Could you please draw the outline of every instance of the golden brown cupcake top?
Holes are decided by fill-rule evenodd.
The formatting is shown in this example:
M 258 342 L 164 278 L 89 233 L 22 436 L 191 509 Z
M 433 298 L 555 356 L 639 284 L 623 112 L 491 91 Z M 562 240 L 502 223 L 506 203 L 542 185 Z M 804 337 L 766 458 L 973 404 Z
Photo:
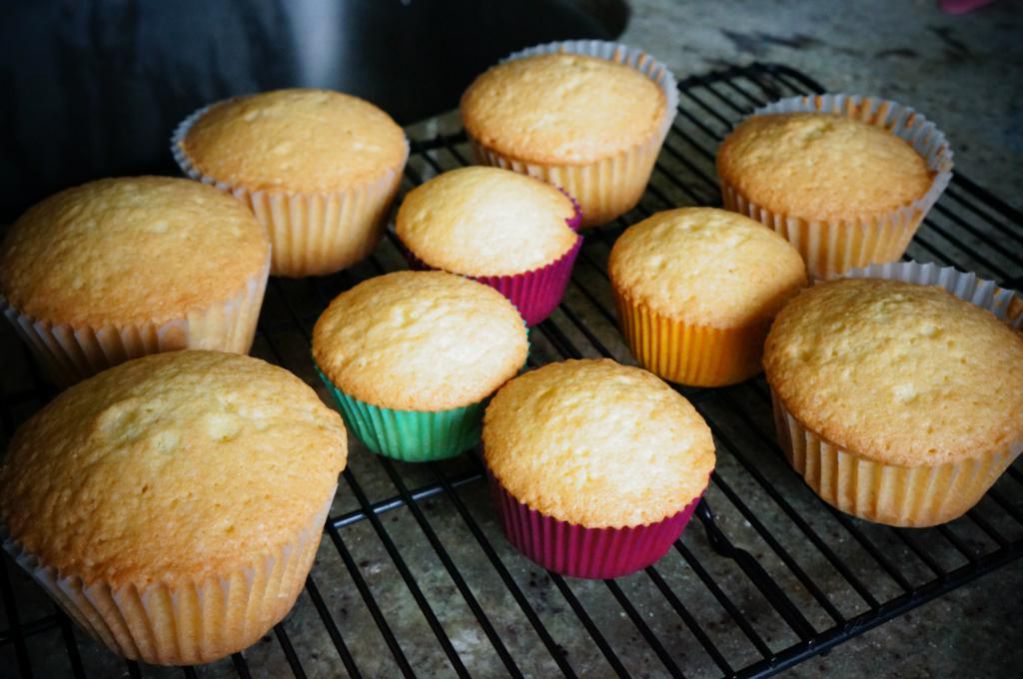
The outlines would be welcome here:
M 407 157 L 408 147 L 403 131 L 386 113 L 367 101 L 335 91 L 312 89 L 285 89 L 231 99 L 214 105 L 196 121 L 179 144 L 198 171 L 219 181 L 242 185 L 255 190 L 278 190 L 307 192 L 334 191 L 379 178 L 391 171 L 400 171 Z
M 635 526 L 657 522 L 682 510 L 706 489 L 715 460 L 714 445 L 709 427 L 686 399 L 648 371 L 604 360 L 573 360 L 551 364 L 517 377 L 502 388 L 487 407 L 483 429 L 484 454 L 489 470 L 510 494 L 533 509 L 562 520 L 592 528 Z
M 397 236 L 418 258 L 433 267 L 469 276 L 508 275 L 522 273 L 551 264 L 567 253 L 580 237 L 566 222 L 576 214 L 572 201 L 556 188 L 539 180 L 507 170 L 490 167 L 466 167 L 441 174 L 411 191 L 403 201 L 396 219 Z
M 766 342 L 764 362 L 768 381 L 785 406 L 800 423 L 835 445 L 875 461 L 904 466 L 934 465 L 977 457 L 1023 442 L 1023 338 L 985 310 L 957 298 L 940 288 L 879 279 L 846 279 L 817 285 L 801 293 L 778 314 Z
M 905 141 L 884 128 L 836 114 L 816 113 L 789 113 L 752 116 L 740 124 L 724 141 L 717 155 L 718 174 L 762 208 L 806 219 L 830 219 L 893 211 L 923 197 L 931 187 L 934 175 L 923 158 Z
M 401 271 L 366 280 L 338 296 L 317 320 L 313 335 L 313 353 L 318 367 L 341 392 L 367 403 L 389 409 L 435 411 L 467 406 L 483 400 L 518 372 L 527 359 L 528 343 L 525 323 L 512 303 L 491 287 L 450 273 Z
M 463 122 L 469 135 L 505 155 L 527 161 L 572 164 L 583 164 L 627 150 L 651 138 L 665 122 L 666 97 L 658 85 L 634 68 L 599 58 L 575 54 L 549 54 L 516 59 L 493 67 L 477 78 L 463 96 L 460 109 Z
M 177 583 L 198 580 L 229 570 L 237 570 L 291 541 L 330 501 L 347 454 L 345 429 L 337 413 L 323 405 L 313 390 L 285 370 L 250 357 L 207 351 L 186 351 L 152 355 L 124 363 L 68 389 L 29 420 L 16 432 L 0 471 L 0 516 L 17 543 L 63 575 L 75 575 L 88 583 L 100 578 L 115 584 Z
M 13 224 L 0 247 L 0 293 L 21 313 L 57 324 L 92 325 L 164 322 L 240 294 L 249 279 L 260 274 L 268 262 L 270 244 L 265 230 L 246 207 L 230 196 L 195 181 L 163 177 L 130 177 L 99 180 L 63 191 L 32 207 Z
M 608 271 L 616 290 L 658 313 L 702 325 L 734 327 L 772 317 L 797 290 L 806 284 L 805 266 L 799 254 L 784 238 L 757 222 L 736 213 L 710 208 L 682 208 L 658 213 L 627 229 L 614 244 L 609 260 Z

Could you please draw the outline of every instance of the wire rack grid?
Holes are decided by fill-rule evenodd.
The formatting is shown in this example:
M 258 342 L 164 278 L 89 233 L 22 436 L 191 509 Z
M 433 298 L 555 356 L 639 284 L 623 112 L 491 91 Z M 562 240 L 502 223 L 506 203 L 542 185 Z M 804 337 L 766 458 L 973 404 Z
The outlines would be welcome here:
M 817 499 L 787 465 L 774 437 L 768 390 L 760 378 L 725 389 L 679 388 L 708 421 L 716 438 L 719 464 L 694 522 L 665 558 L 636 575 L 609 581 L 579 581 L 543 571 L 514 552 L 503 537 L 490 504 L 481 462 L 475 452 L 447 462 L 404 466 L 371 454 L 355 443 L 328 521 L 315 566 L 293 612 L 258 644 L 219 663 L 193 668 L 158 668 L 120 660 L 78 630 L 7 557 L 0 568 L 0 673 L 4 676 L 340 676 L 753 676 L 767 676 L 805 660 L 1023 555 L 1023 470 L 1018 460 L 980 503 L 961 520 L 923 531 L 887 528 L 850 518 Z M 563 304 L 532 333 L 531 366 L 565 358 L 606 356 L 634 364 L 616 328 L 606 265 L 609 248 L 624 227 L 657 211 L 683 205 L 720 205 L 712 161 L 721 138 L 746 112 L 776 98 L 824 90 L 801 72 L 776 64 L 750 64 L 682 80 L 678 115 L 642 202 L 630 215 L 588 233 Z M 907 257 L 953 265 L 1017 288 L 1023 283 L 1023 214 L 958 174 L 911 244 Z M 329 300 L 364 278 L 406 266 L 391 232 L 371 258 L 353 269 L 329 277 L 299 281 L 271 280 L 253 353 L 288 368 L 321 390 L 308 351 L 311 327 Z M 53 394 L 6 325 L 0 334 L 6 356 L 17 356 L 0 375 L 2 442 Z M 403 192 L 441 172 L 471 163 L 463 133 L 413 141 Z

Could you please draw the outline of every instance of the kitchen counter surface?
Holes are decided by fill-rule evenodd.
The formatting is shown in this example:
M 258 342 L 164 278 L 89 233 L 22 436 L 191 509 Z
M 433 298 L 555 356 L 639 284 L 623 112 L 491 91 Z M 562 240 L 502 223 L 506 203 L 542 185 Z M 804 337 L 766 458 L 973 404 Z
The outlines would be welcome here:
M 951 141 L 956 168 L 1018 209 L 1023 205 L 1019 191 L 1023 157 L 1023 37 L 1023 10 L 1017 2 L 1003 0 L 963 16 L 950 16 L 940 11 L 935 0 L 790 3 L 777 0 L 723 0 L 697 3 L 668 0 L 633 0 L 631 21 L 620 41 L 643 47 L 670 66 L 679 78 L 731 64 L 757 61 L 782 63 L 803 71 L 833 91 L 878 95 L 909 104 L 937 123 Z M 838 676 L 963 677 L 1013 675 L 1023 664 L 1019 611 L 1023 581 L 1023 563 L 1016 562 L 850 641 L 787 672 L 792 677 Z
M 836 91 L 886 96 L 914 106 L 939 125 L 952 142 L 958 169 L 1017 208 L 1023 208 L 1017 189 L 1023 157 L 1023 91 L 1010 74 L 1023 67 L 1023 10 L 1007 0 L 959 18 L 941 14 L 933 0 L 788 3 L 772 0 L 720 0 L 700 3 L 665 0 L 631 0 L 632 18 L 621 41 L 647 49 L 681 77 L 750 61 L 777 62 L 797 68 Z M 383 514 L 378 527 L 365 520 L 345 526 L 342 538 L 353 562 L 344 563 L 331 538 L 323 540 L 314 574 L 317 590 L 366 677 L 395 676 L 393 659 L 349 574 L 355 569 L 374 596 L 414 670 L 422 676 L 453 676 L 453 671 L 377 534 L 387 531 L 467 667 L 477 676 L 505 676 L 505 668 L 411 512 L 401 509 Z M 789 670 L 793 677 L 841 676 L 1015 676 L 1023 662 L 1018 610 L 1023 589 L 1023 564 L 1016 562 Z M 462 512 L 441 494 L 418 503 L 471 589 L 526 675 L 553 676 L 558 669 L 466 526 Z M 554 582 L 541 570 L 514 553 L 501 536 L 483 483 L 470 483 L 458 493 L 503 563 L 580 676 L 605 676 L 609 670 Z M 318 383 L 309 361 L 308 340 L 294 325 L 294 310 L 314 315 L 320 295 L 336 294 L 337 279 L 287 281 L 273 285 L 263 311 L 269 332 L 254 346 L 255 355 L 283 361 L 312 384 Z M 573 582 L 568 585 L 637 676 L 663 677 L 664 669 L 603 582 Z M 307 595 L 284 623 L 309 676 L 332 677 L 342 672 L 334 645 Z M 701 529 L 688 533 L 684 543 L 712 569 L 724 588 L 740 591 L 738 602 L 776 649 L 793 632 L 772 621 L 764 603 L 742 595 L 744 575 L 714 553 Z M 728 639 L 735 626 L 700 587 L 687 563 L 674 553 L 657 569 L 716 637 Z M 640 576 L 617 583 L 668 645 L 677 634 L 679 648 L 696 646 L 670 612 L 659 621 L 655 612 L 666 609 L 662 597 Z M 63 676 L 68 670 L 61 629 L 34 636 L 27 647 L 38 676 Z M 395 488 L 375 459 L 354 440 L 349 463 L 371 501 L 394 496 Z M 763 460 L 766 472 L 796 510 L 813 520 L 821 507 L 781 460 Z M 749 525 L 712 488 L 711 499 L 721 527 L 777 573 L 767 548 L 756 548 Z M 272 634 L 244 653 L 254 676 L 287 676 L 287 660 Z M 78 631 L 78 646 L 87 676 L 121 676 L 124 664 Z M 749 492 L 752 511 L 777 511 L 777 506 L 756 499 L 757 488 L 731 455 L 721 454 L 718 463 L 740 492 Z M 51 605 L 22 574 L 11 573 L 25 619 L 29 610 L 51 612 Z M 409 126 L 410 137 L 425 138 L 458 124 L 452 114 Z M 399 476 L 409 489 L 434 481 L 434 467 L 403 466 Z M 614 326 L 603 321 L 598 328 L 620 361 L 631 360 Z M 340 517 L 359 508 L 351 491 L 343 489 L 331 514 Z M 235 676 L 230 660 L 198 669 L 204 677 Z M 15 660 L 10 643 L 0 650 L 0 676 L 14 675 Z M 543 361 L 557 356 L 538 331 L 535 355 Z M 458 459 L 442 467 L 452 480 L 473 467 Z M 181 676 L 178 670 L 145 667 L 145 676 Z M 713 676 L 707 664 L 680 669 L 694 676 Z M 781 539 L 799 547 L 805 539 L 793 529 Z M 28 379 L 26 366 L 18 364 L 7 380 Z M 383 252 L 385 266 L 402 266 L 396 252 Z M 352 269 L 359 278 L 377 273 L 368 263 Z M 759 403 L 765 426 L 770 426 L 768 409 Z M 798 589 L 790 576 L 784 586 Z M 592 251 L 607 256 L 599 243 Z M 15 342 L 11 332 L 0 339 Z

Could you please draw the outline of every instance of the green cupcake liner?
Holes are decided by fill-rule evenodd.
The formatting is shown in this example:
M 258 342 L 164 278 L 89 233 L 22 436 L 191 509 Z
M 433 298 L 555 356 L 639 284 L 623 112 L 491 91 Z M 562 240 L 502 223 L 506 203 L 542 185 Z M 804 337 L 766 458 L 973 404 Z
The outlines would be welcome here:
M 317 368 L 317 372 L 336 401 L 346 424 L 371 451 L 386 457 L 408 462 L 425 462 L 455 457 L 479 442 L 486 400 L 463 407 L 440 411 L 415 411 L 380 408 L 351 397 L 340 390 Z

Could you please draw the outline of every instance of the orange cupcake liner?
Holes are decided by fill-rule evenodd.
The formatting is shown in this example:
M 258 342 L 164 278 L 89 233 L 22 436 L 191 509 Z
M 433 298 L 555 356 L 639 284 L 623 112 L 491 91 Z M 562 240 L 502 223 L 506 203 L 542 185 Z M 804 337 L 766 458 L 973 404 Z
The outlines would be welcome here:
M 0 526 L 3 548 L 82 628 L 114 652 L 126 658 L 160 665 L 187 665 L 211 662 L 252 645 L 289 612 L 301 591 L 318 549 L 325 519 L 330 506 L 329 501 L 292 540 L 273 552 L 253 558 L 244 566 L 208 579 L 174 585 L 159 583 L 113 585 L 104 581 L 84 582 L 81 578 L 61 573 L 27 552 Z
M 1023 450 L 1022 441 L 973 459 L 936 465 L 906 467 L 870 460 L 830 443 L 801 424 L 784 406 L 772 389 L 774 414 L 779 440 L 789 462 L 816 494 L 836 509 L 868 521 L 901 527 L 926 527 L 945 523 L 961 516 L 974 506 Z
M 248 279 L 238 294 L 202 309 L 191 310 L 179 317 L 161 323 L 151 322 L 95 326 L 84 324 L 56 324 L 29 316 L 14 307 L 0 294 L 0 311 L 10 322 L 55 384 L 65 387 L 127 360 L 150 354 L 185 349 L 204 349 L 246 354 L 251 348 L 268 277 L 270 264 L 269 258 L 260 273 Z
M 759 221 L 785 237 L 802 254 L 810 275 L 815 278 L 828 278 L 853 268 L 894 261 L 901 258 L 922 221 L 952 179 L 953 155 L 944 134 L 931 122 L 911 108 L 889 100 L 840 94 L 786 98 L 755 110 L 751 116 L 795 112 L 820 112 L 844 115 L 887 130 L 906 141 L 924 158 L 934 175 L 930 189 L 920 198 L 891 212 L 829 220 L 810 220 L 770 210 L 758 204 L 725 179 L 720 179 L 724 207 Z
M 633 147 L 616 155 L 589 164 L 564 164 L 528 162 L 503 154 L 473 138 L 469 139 L 477 163 L 500 167 L 538 178 L 558 186 L 576 199 L 583 209 L 582 229 L 606 223 L 629 211 L 638 203 L 646 187 L 663 143 L 674 119 L 678 102 L 677 84 L 669 69 L 641 50 L 613 42 L 580 40 L 543 44 L 514 53 L 502 61 L 508 61 L 542 54 L 557 53 L 583 54 L 616 62 L 633 68 L 644 74 L 662 89 L 666 97 L 665 119 L 654 135 Z
M 408 142 L 402 162 L 374 179 L 343 190 L 328 192 L 292 192 L 280 190 L 259 190 L 203 174 L 184 151 L 182 143 L 190 128 L 210 107 L 204 107 L 185 119 L 176 129 L 171 139 L 171 151 L 182 172 L 191 178 L 230 194 L 247 205 L 268 231 L 272 245 L 271 275 L 287 277 L 301 277 L 334 273 L 367 257 L 375 248 L 383 236 L 386 216 L 397 193 L 408 154 Z
M 646 306 L 636 302 L 615 288 L 614 295 L 622 332 L 634 356 L 644 368 L 669 381 L 687 385 L 708 387 L 729 385 L 746 380 L 760 372 L 764 341 L 770 326 L 770 320 L 733 328 L 720 328 L 689 323 L 657 313 Z

